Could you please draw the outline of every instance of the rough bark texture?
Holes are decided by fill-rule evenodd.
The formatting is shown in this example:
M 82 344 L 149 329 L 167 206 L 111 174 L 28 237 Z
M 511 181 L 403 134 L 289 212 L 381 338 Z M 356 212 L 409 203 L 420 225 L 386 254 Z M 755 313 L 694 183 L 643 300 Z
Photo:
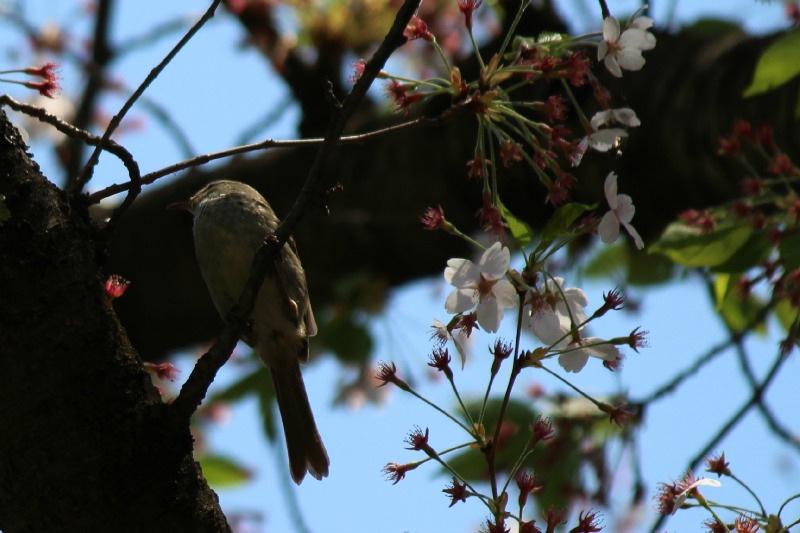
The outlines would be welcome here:
M 208 532 L 230 531 L 214 493 L 207 485 L 193 457 L 188 421 L 173 420 L 132 348 L 104 290 L 99 264 L 104 256 L 103 246 L 84 206 L 69 201 L 62 191 L 46 180 L 25 152 L 19 135 L 0 110 L 0 190 L 11 217 L 0 226 L 0 347 L 0 528 L 4 533 L 97 531 Z

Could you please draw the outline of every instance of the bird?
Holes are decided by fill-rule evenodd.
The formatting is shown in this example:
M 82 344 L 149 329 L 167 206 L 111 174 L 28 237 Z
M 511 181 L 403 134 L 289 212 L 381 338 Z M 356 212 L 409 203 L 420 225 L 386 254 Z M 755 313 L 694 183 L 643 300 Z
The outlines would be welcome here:
M 258 294 L 243 340 L 252 347 L 270 371 L 284 430 L 291 477 L 299 486 L 307 472 L 319 480 L 328 476 L 330 460 L 317 428 L 299 365 L 308 362 L 309 338 L 317 334 L 317 327 L 310 304 L 305 274 L 299 259 L 294 241 L 290 239 L 268 270 Z M 193 233 L 196 259 L 215 307 L 223 319 L 238 300 L 250 275 L 254 257 L 265 241 L 277 228 L 279 220 L 266 199 L 253 187 L 237 181 L 221 180 L 209 183 L 186 201 L 172 204 L 168 207 L 187 210 L 193 214 Z

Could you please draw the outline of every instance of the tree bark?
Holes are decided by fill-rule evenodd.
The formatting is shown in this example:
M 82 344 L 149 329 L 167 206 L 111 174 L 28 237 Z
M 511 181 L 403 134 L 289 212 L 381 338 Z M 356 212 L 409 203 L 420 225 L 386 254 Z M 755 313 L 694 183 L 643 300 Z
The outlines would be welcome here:
M 28 155 L 20 136 L 0 110 L 0 190 L 11 216 L 0 225 L 0 325 L 0 530 L 6 533 L 99 531 L 206 532 L 230 531 L 214 492 L 208 487 L 192 454 L 192 441 L 187 420 L 176 420 L 161 399 L 119 323 L 106 291 L 99 265 L 105 259 L 105 247 L 81 200 L 74 201 L 43 177 Z

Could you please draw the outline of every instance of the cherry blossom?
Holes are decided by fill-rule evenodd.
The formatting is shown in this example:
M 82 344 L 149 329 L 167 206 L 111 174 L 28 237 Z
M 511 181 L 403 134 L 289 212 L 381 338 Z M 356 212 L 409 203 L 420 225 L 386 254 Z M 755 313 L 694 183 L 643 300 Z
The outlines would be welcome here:
M 602 218 L 598 227 L 598 232 L 602 241 L 607 244 L 615 242 L 618 238 L 621 224 L 631 236 L 634 240 L 637 249 L 641 249 L 645 246 L 641 237 L 635 229 L 630 223 L 635 213 L 635 207 L 633 206 L 631 197 L 624 194 L 617 194 L 617 175 L 612 171 L 606 178 L 604 186 L 605 195 L 610 209 Z
M 606 152 L 618 146 L 621 139 L 627 137 L 628 135 L 626 131 L 620 128 L 606 128 L 594 131 L 581 141 L 581 144 L 586 144 L 593 149 L 599 152 Z
M 544 286 L 544 298 L 540 300 L 539 304 L 533 303 L 531 311 L 530 326 L 534 333 L 543 343 L 554 344 L 563 339 L 573 328 L 573 324 L 578 327 L 588 319 L 584 309 L 588 303 L 588 298 L 581 288 L 563 288 L 564 278 L 557 277 L 552 279 L 548 279 Z
M 503 317 L 504 308 L 514 307 L 517 302 L 517 294 L 513 286 L 505 277 L 510 265 L 510 251 L 498 241 L 484 252 L 477 265 L 467 259 L 459 258 L 449 259 L 444 274 L 445 280 L 456 288 L 447 298 L 445 308 L 450 313 L 462 313 L 477 306 L 477 314 L 478 322 L 483 329 L 491 333 L 496 332 Z
M 638 71 L 644 66 L 645 60 L 642 56 L 642 52 L 654 48 L 657 40 L 653 34 L 647 31 L 653 24 L 652 18 L 644 17 L 639 17 L 629 23 L 626 29 L 621 32 L 619 23 L 614 17 L 610 16 L 604 19 L 603 26 L 603 40 L 598 45 L 598 60 L 602 60 L 610 73 L 616 77 L 622 77 L 622 69 L 633 71 Z
M 564 341 L 562 351 L 558 358 L 558 363 L 565 371 L 577 373 L 581 371 L 585 366 L 590 356 L 595 357 L 610 362 L 615 362 L 621 360 L 622 356 L 618 349 L 612 344 L 605 340 L 595 337 L 587 337 L 576 341 L 572 341 L 567 344 Z
M 719 487 L 723 484 L 716 480 L 708 478 L 701 478 L 694 480 L 692 480 L 693 475 L 689 474 L 686 480 L 678 485 L 678 486 L 684 490 L 676 495 L 675 496 L 671 513 L 672 515 L 676 514 L 678 510 L 685 502 L 688 496 L 699 486 L 708 486 Z
M 629 108 L 619 108 L 617 109 L 608 109 L 595 113 L 590 122 L 593 129 L 597 130 L 602 126 L 615 122 L 630 127 L 638 127 L 641 123 L 633 109 Z

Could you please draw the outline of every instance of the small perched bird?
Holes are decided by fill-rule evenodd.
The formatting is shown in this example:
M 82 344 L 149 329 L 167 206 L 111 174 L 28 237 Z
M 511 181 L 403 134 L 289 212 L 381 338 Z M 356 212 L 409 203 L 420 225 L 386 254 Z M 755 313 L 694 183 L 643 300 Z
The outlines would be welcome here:
M 256 300 L 249 327 L 243 338 L 257 353 L 270 370 L 284 429 L 292 479 L 300 485 L 307 471 L 318 480 L 328 476 L 329 458 L 317 429 L 299 366 L 308 361 L 308 338 L 318 332 L 310 305 L 305 274 L 291 239 L 275 261 L 274 267 L 268 270 Z M 266 200 L 252 187 L 236 181 L 216 181 L 207 185 L 188 200 L 169 206 L 189 210 L 194 216 L 193 230 L 196 256 L 201 272 L 217 310 L 223 318 L 238 300 L 250 275 L 254 257 L 266 238 L 276 230 L 279 220 Z

